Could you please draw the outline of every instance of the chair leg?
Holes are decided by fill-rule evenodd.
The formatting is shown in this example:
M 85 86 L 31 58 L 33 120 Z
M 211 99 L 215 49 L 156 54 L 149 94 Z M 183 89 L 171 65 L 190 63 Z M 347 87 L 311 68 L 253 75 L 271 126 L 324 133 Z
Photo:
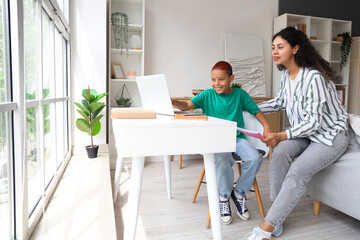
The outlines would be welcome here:
M 178 168 L 181 169 L 182 169 L 182 155 L 179 155 L 178 158 Z
M 257 182 L 256 177 L 254 178 L 254 182 L 253 184 L 255 192 L 258 205 L 259 209 L 262 219 L 263 221 L 265 217 L 265 216 L 262 202 L 260 193 Z
M 209 229 L 210 227 L 211 221 L 210 212 L 210 208 L 208 211 L 207 221 L 206 225 L 206 229 Z
M 204 165 L 199 179 L 197 185 L 193 196 L 192 203 L 194 203 L 196 199 L 198 193 L 204 177 L 205 173 L 205 167 Z
M 239 174 L 240 177 L 241 175 L 241 164 L 239 163 L 237 163 L 238 170 Z
M 317 216 L 319 215 L 320 207 L 321 203 L 317 200 L 314 200 L 313 203 L 313 214 Z
M 173 161 L 173 155 L 170 155 L 170 161 Z

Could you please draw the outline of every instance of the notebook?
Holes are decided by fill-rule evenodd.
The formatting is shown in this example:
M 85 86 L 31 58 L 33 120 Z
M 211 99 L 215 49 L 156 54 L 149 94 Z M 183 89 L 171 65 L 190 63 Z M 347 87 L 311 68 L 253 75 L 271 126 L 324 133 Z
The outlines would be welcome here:
M 152 110 L 161 115 L 168 115 L 175 116 L 174 109 L 171 103 L 171 99 L 169 93 L 164 73 L 159 75 L 138 76 L 136 79 L 142 105 L 144 109 Z M 182 111 L 180 112 L 175 112 L 178 114 L 195 115 L 199 115 L 199 112 L 195 113 L 191 113 L 186 111 Z

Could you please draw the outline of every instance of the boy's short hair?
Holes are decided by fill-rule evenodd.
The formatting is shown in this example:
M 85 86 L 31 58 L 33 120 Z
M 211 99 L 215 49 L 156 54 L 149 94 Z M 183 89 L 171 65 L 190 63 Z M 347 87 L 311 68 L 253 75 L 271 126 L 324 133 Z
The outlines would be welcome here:
M 212 70 L 224 70 L 228 73 L 227 74 L 229 77 L 233 75 L 232 68 L 232 67 L 228 62 L 224 61 L 220 61 L 218 62 L 213 66 Z

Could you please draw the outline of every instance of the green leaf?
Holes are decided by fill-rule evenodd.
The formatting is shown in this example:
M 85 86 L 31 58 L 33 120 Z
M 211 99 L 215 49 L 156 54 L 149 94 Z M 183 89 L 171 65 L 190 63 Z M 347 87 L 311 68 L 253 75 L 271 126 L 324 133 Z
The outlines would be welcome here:
M 85 119 L 89 121 L 89 116 L 88 116 L 82 111 L 78 109 L 77 108 L 77 112 L 79 112 L 84 118 Z
M 49 94 L 50 90 L 48 89 L 43 89 L 43 99 L 47 98 Z
M 96 102 L 105 96 L 109 94 L 107 93 L 104 93 L 97 95 L 94 101 L 95 102 Z
M 96 111 L 96 110 L 104 105 L 104 103 L 100 102 L 94 102 L 96 103 L 91 103 L 88 107 L 88 108 L 90 111 L 90 113 L 92 113 Z
M 35 92 L 34 90 L 32 94 L 28 93 L 26 93 L 26 100 L 34 100 L 35 98 Z
M 44 134 L 46 134 L 50 132 L 50 119 L 45 119 L 44 122 Z
M 101 129 L 101 125 L 100 121 L 98 121 L 93 128 L 93 134 L 91 135 L 95 136 L 99 133 Z
M 97 91 L 94 89 L 90 89 L 90 94 L 94 95 L 95 97 L 97 95 Z M 82 94 L 88 94 L 88 89 L 83 89 Z
M 76 125 L 78 128 L 80 130 L 84 132 L 89 132 L 90 130 L 90 124 L 84 119 L 80 118 L 76 120 Z
M 102 110 L 105 106 L 105 104 L 99 108 L 95 111 L 94 111 L 92 115 L 92 119 L 94 119 Z
M 83 99 L 82 101 L 82 105 L 86 108 L 88 109 L 89 102 L 87 101 L 89 100 Z
M 92 120 L 91 119 L 90 126 L 91 127 L 92 127 L 105 115 L 100 115 L 98 116 Z
M 83 97 L 91 103 L 95 100 L 95 96 L 91 94 L 82 94 Z
M 86 108 L 80 104 L 75 102 L 73 103 L 78 107 L 88 116 L 90 115 L 90 111 Z

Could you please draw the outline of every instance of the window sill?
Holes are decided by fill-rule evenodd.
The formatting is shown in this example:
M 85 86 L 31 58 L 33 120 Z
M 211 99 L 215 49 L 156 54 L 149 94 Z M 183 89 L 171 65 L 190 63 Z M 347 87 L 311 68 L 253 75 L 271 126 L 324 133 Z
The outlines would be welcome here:
M 74 151 L 78 154 L 73 155 L 54 193 L 46 210 L 45 215 L 40 221 L 36 227 L 31 240 L 39 239 L 43 240 L 48 239 L 77 239 L 116 239 L 116 229 L 112 193 L 108 150 L 106 145 L 100 147 L 98 157 L 94 159 L 89 159 L 86 154 L 81 154 L 81 151 Z

